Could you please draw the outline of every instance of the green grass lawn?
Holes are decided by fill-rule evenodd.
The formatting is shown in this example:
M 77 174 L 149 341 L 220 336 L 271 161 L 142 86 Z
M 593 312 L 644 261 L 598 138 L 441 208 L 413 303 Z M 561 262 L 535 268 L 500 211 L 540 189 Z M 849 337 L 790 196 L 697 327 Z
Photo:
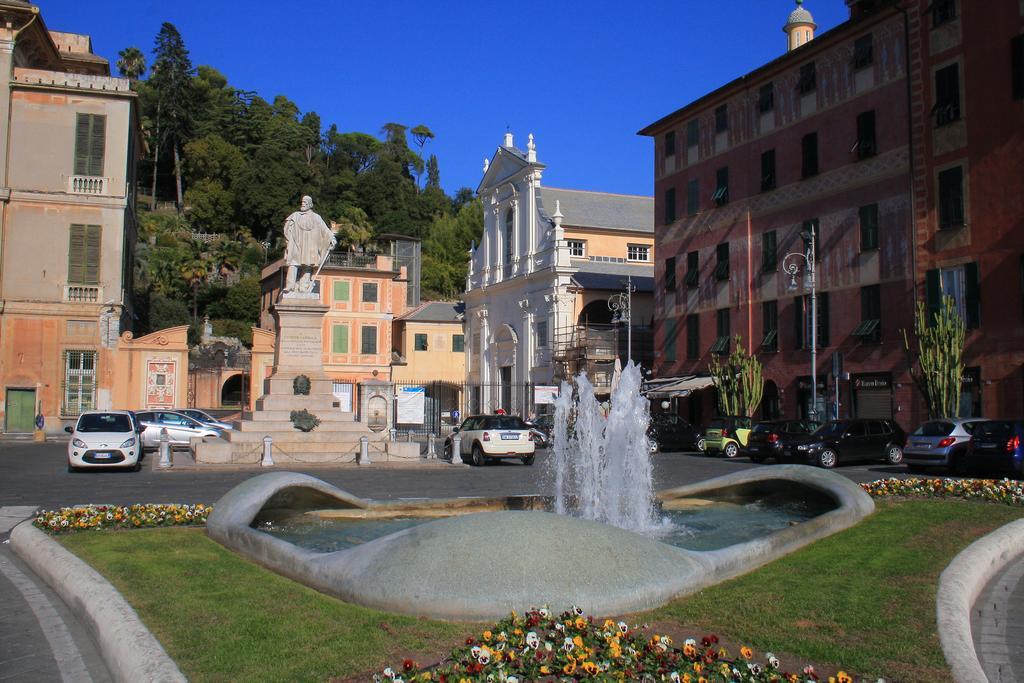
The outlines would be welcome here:
M 1024 514 L 1024 508 L 955 500 L 879 501 L 877 513 L 854 528 L 818 542 L 760 570 L 635 618 L 652 624 L 676 624 L 696 638 L 711 632 L 759 649 L 780 652 L 825 666 L 839 666 L 857 674 L 899 681 L 941 681 L 949 678 L 935 630 L 934 598 L 939 574 L 959 550 L 980 536 Z M 409 654 L 426 663 L 480 630 L 477 626 L 402 617 L 353 606 L 325 596 L 247 562 L 208 539 L 200 529 L 159 529 L 138 531 L 76 533 L 59 540 L 101 572 L 123 593 L 191 681 L 310 681 L 352 677 L 396 664 Z

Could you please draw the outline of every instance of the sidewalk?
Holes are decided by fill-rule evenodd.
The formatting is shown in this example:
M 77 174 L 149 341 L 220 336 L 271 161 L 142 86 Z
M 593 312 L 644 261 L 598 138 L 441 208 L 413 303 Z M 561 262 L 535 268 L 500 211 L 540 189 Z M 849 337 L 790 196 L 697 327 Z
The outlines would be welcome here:
M 33 506 L 0 507 L 0 614 L 4 615 L 0 629 L 0 682 L 44 683 L 60 681 L 107 683 L 111 678 L 91 638 L 63 602 L 28 570 L 7 545 L 10 530 L 18 523 L 34 514 Z
M 1007 565 L 982 591 L 972 611 L 972 631 L 976 652 L 990 683 L 1010 683 L 1024 680 L 1024 554 Z

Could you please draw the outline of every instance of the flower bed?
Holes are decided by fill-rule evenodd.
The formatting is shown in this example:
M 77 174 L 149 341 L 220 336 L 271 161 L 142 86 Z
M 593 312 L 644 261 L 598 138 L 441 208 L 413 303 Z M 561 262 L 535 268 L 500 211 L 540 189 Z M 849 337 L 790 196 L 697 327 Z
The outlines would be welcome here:
M 997 480 L 967 479 L 928 479 L 914 478 L 902 479 L 890 478 L 862 484 L 866 492 L 873 497 L 896 496 L 954 498 L 974 499 L 1013 505 L 1024 505 L 1024 482 L 1007 479 Z
M 508 683 L 523 683 L 528 681 L 626 680 L 672 681 L 678 683 L 749 682 L 793 682 L 819 681 L 819 676 L 810 665 L 797 674 L 783 671 L 777 658 L 771 653 L 764 653 L 763 661 L 755 661 L 753 650 L 741 646 L 738 657 L 732 659 L 713 634 L 698 641 L 689 638 L 677 649 L 667 635 L 645 635 L 644 628 L 607 620 L 599 624 L 577 607 L 556 617 L 546 609 L 530 609 L 523 617 L 513 613 L 476 638 L 470 637 L 437 666 L 424 669 L 408 658 L 399 669 L 388 668 L 373 677 L 379 683 L 410 683 L 416 681 L 437 681 L 441 683 L 462 683 L 466 681 L 504 681 Z M 853 679 L 843 671 L 827 679 L 833 683 L 852 683 Z
M 175 526 L 204 525 L 213 507 L 202 504 L 136 504 L 131 506 L 92 506 L 65 508 L 51 511 L 41 511 L 34 520 L 34 525 L 44 531 L 53 535 L 84 530 L 164 527 Z

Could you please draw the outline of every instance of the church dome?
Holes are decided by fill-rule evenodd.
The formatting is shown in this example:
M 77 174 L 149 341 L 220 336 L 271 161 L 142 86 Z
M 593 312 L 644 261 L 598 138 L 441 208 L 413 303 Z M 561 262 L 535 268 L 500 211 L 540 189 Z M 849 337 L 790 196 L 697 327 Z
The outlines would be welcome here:
M 790 13 L 785 27 L 788 27 L 797 24 L 810 24 L 814 25 L 814 21 L 811 13 L 802 6 L 802 0 L 796 0 L 797 8 Z

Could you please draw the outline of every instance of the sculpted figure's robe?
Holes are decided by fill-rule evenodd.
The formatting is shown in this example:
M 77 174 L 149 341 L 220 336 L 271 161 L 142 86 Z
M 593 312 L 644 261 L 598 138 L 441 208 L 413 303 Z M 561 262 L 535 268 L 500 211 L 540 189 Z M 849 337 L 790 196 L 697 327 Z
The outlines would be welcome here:
M 331 248 L 331 244 L 334 239 L 333 234 L 320 215 L 311 210 L 294 212 L 286 219 L 284 230 L 286 240 L 285 261 L 288 266 L 319 266 L 325 255 Z

